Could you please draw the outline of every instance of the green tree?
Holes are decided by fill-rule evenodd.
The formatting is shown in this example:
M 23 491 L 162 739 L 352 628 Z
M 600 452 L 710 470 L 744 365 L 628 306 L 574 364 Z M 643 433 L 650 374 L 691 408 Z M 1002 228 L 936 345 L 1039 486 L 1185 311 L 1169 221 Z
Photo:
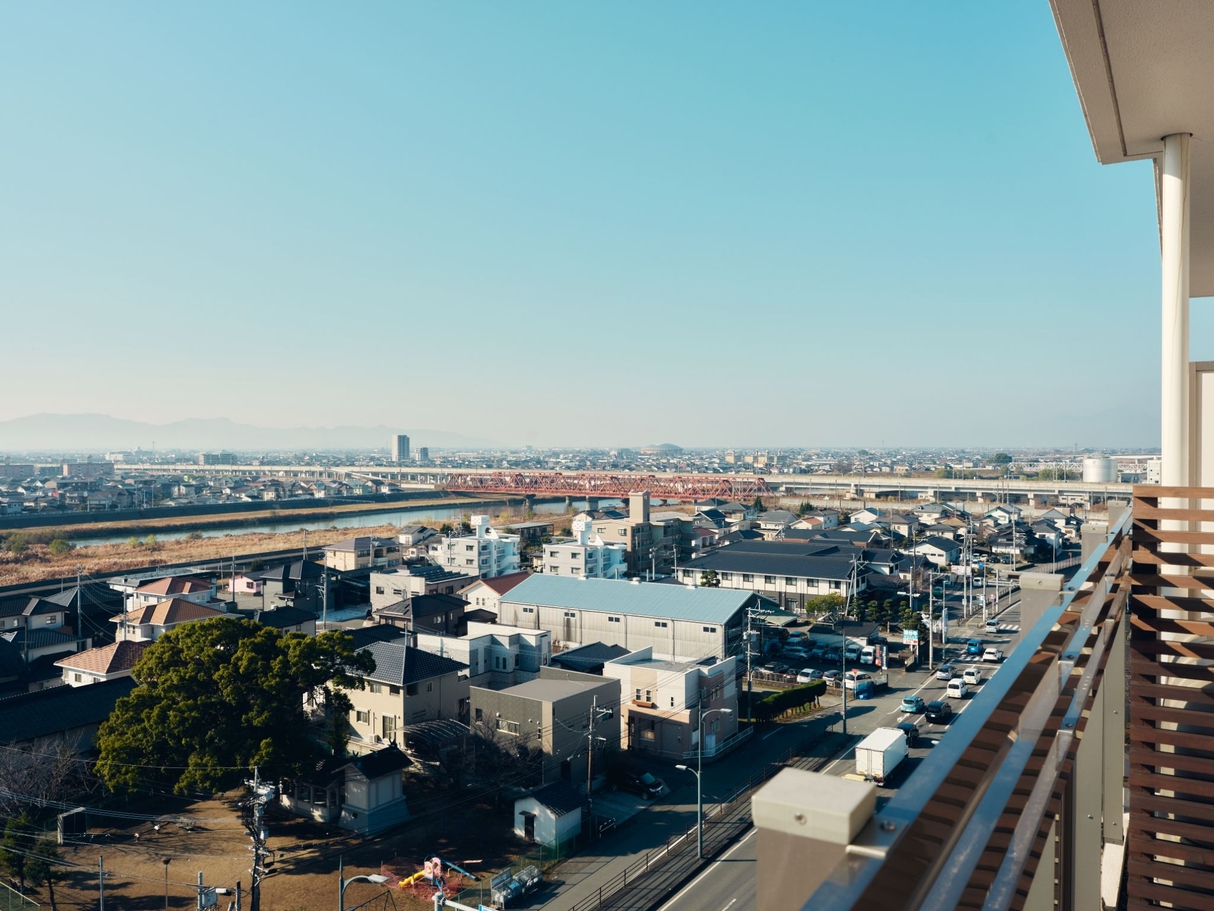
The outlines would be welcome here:
M 177 794 L 228 787 L 256 765 L 267 779 L 300 773 L 313 766 L 324 753 L 309 739 L 304 700 L 312 698 L 336 699 L 339 689 L 362 688 L 362 674 L 375 669 L 370 653 L 355 653 L 349 634 L 329 631 L 313 637 L 298 633 L 284 634 L 249 620 L 223 617 L 178 626 L 149 646 L 133 671 L 140 685 L 120 701 L 98 732 L 96 773 L 116 792 L 138 789 L 147 773 L 160 780 L 172 780 Z
M 27 872 L 27 852 L 32 832 L 32 820 L 28 814 L 23 813 L 8 818 L 3 833 L 0 837 L 0 867 L 7 873 L 18 880 L 21 891 L 25 892 Z
M 850 524 L 851 520 L 851 513 L 845 510 L 840 510 L 838 520 L 840 525 L 843 526 Z
M 1013 461 L 1013 457 L 1009 454 L 1004 452 L 998 452 L 988 459 L 988 464 L 999 465 L 1005 465 L 1009 464 Z
M 26 536 L 20 533 L 16 533 L 9 536 L 6 543 L 8 551 L 13 554 L 19 555 L 25 552 L 28 548 L 28 540 Z
M 757 512 L 761 512 L 765 510 L 763 502 L 760 496 L 756 496 L 751 504 L 751 508 Z
M 26 875 L 32 885 L 37 886 L 46 884 L 51 911 L 57 911 L 54 886 L 58 873 L 56 866 L 62 860 L 55 840 L 47 838 L 37 841 L 30 852 L 32 856 L 26 860 Z
M 454 528 L 450 522 L 444 523 L 439 527 L 439 533 L 445 536 L 449 536 L 453 534 Z
M 50 543 L 49 548 L 50 553 L 55 556 L 61 556 L 73 550 L 75 546 L 63 538 L 57 538 Z
M 803 501 L 798 507 L 796 513 L 799 517 L 803 517 L 813 511 L 813 504 L 809 501 Z
M 720 579 L 717 572 L 712 569 L 707 569 L 701 573 L 699 583 L 701 587 L 716 588 L 720 587 Z

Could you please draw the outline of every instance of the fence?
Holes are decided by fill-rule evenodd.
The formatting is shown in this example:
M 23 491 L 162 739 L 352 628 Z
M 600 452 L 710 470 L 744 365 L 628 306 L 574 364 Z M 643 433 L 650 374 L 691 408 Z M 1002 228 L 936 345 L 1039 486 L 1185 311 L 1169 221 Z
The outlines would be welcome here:
M 679 835 L 670 837 L 665 845 L 650 851 L 600 887 L 597 893 L 571 906 L 570 911 L 639 911 L 655 906 L 699 869 L 703 863 L 697 853 L 697 830 L 694 826 Z M 811 739 L 792 749 L 743 781 L 727 799 L 704 807 L 704 854 L 707 859 L 724 850 L 742 832 L 750 827 L 750 796 L 753 791 L 785 767 L 815 768 L 825 763 L 825 758 L 802 755 L 818 743 L 818 739 Z
M 23 896 L 15 890 L 0 882 L 0 911 L 37 911 L 42 905 Z

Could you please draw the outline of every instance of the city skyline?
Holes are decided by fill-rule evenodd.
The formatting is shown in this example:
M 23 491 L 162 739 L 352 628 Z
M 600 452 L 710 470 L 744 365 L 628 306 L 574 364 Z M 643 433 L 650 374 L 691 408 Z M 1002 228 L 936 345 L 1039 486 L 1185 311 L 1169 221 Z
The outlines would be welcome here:
M 1047 5 L 705 10 L 700 7 L 514 10 L 375 5 L 362 14 L 271 6 L 195 9 L 132 4 L 113 11 L 76 6 L 70 19 L 33 6 L 3 12 L 9 50 L 0 64 L 12 140 L 0 154 L 14 181 L 0 226 L 7 255 L 0 291 L 17 313 L 55 315 L 5 355 L 0 421 L 38 413 L 100 413 L 159 424 L 192 417 L 274 426 L 448 427 L 506 445 L 598 446 L 673 440 L 694 448 L 769 439 L 772 445 L 1152 446 L 1158 444 L 1157 345 L 1112 375 L 1104 366 L 1125 337 L 1156 338 L 1159 263 L 1149 162 L 1103 170 L 1096 163 Z M 1194 307 L 1194 360 L 1214 355 L 1198 348 L 1207 314 Z

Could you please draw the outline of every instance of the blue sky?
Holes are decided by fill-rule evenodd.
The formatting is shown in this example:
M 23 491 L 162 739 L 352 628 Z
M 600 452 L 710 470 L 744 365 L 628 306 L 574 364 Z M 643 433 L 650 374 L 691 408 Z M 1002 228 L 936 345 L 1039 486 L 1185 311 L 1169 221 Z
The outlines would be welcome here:
M 1026 3 L 711 4 L 112 4 L 6 5 L 0 12 L 0 169 L 0 299 L 10 317 L 0 371 L 0 420 L 37 412 L 98 412 L 154 422 L 220 416 L 267 426 L 373 424 L 443 428 L 519 445 L 812 445 L 1150 446 L 1158 444 L 1159 245 L 1150 164 L 1097 165 L 1046 0 Z M 1194 359 L 1214 355 L 1200 349 L 1202 314 L 1195 306 Z

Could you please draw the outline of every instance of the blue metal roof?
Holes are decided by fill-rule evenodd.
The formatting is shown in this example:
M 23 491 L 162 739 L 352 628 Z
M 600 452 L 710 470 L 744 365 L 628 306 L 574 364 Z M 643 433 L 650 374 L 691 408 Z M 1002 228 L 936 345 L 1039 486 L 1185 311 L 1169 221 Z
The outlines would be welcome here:
M 502 603 L 536 605 L 698 622 L 726 623 L 755 595 L 747 591 L 700 587 L 692 588 L 679 584 L 657 583 L 636 583 L 622 580 L 588 579 L 541 574 L 533 574 L 500 598 Z

